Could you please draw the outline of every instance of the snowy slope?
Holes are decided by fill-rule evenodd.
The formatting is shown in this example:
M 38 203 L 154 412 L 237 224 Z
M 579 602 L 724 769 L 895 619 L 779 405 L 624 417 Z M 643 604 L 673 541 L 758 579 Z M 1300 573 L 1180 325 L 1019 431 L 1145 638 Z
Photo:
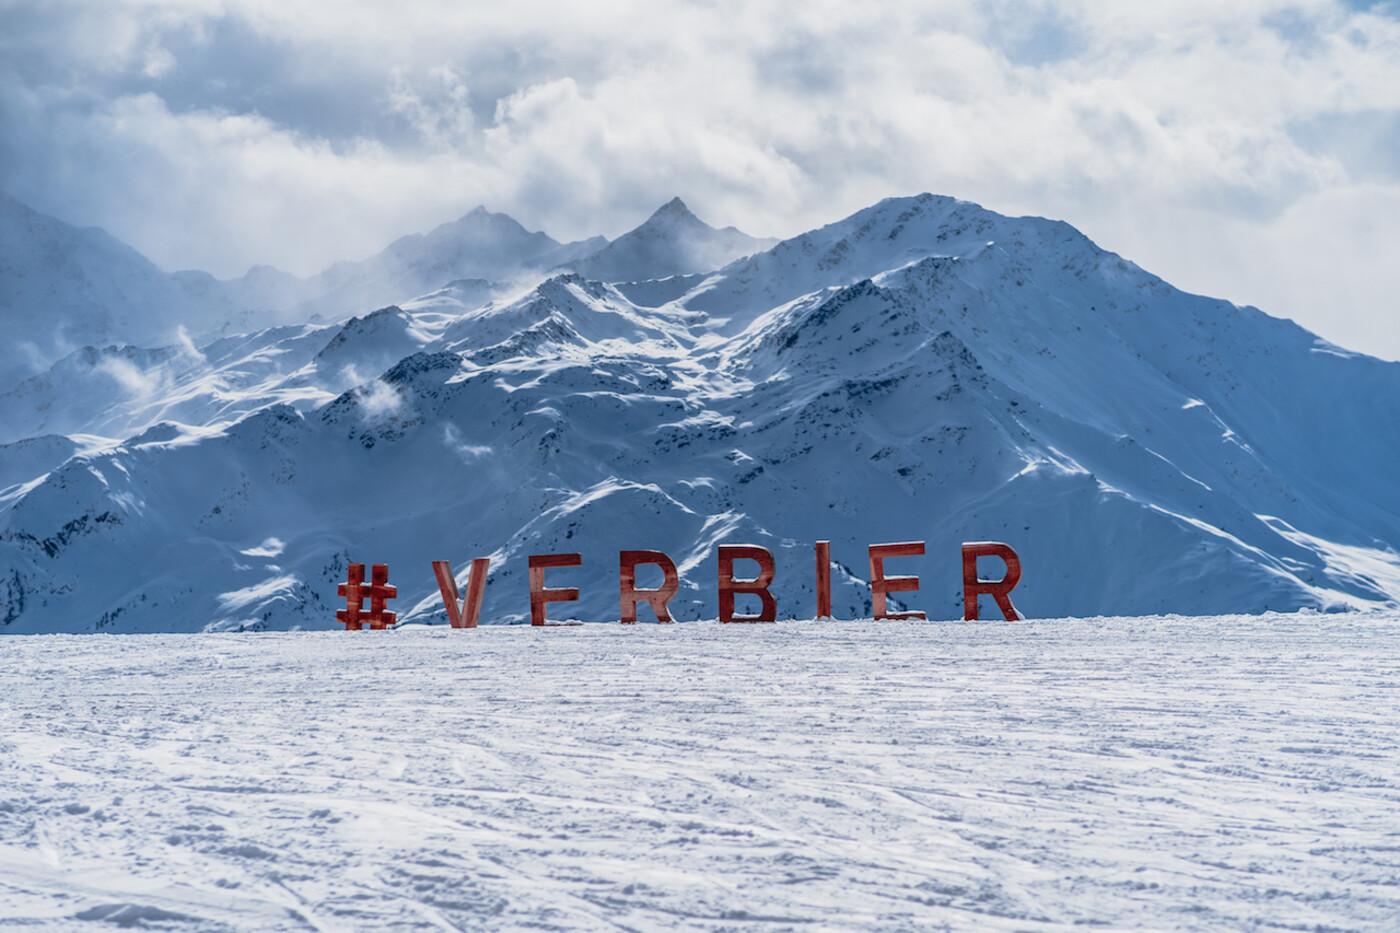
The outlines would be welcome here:
M 401 619 L 445 621 L 429 561 L 492 557 L 486 621 L 519 622 L 528 617 L 525 559 L 530 553 L 582 552 L 584 567 L 550 572 L 549 585 L 581 587 L 581 601 L 551 607 L 552 617 L 617 620 L 617 550 L 656 547 L 676 559 L 683 583 L 671 611 L 681 621 L 715 617 L 715 545 L 759 542 L 777 553 L 779 615 L 812 616 L 813 541 L 832 539 L 834 607 L 838 617 L 870 614 L 866 544 L 925 539 L 927 555 L 894 561 L 890 573 L 918 573 L 922 587 L 902 603 L 941 619 L 961 615 L 959 542 L 990 538 L 1012 543 L 1027 565 L 1016 603 L 1030 616 L 1395 607 L 1400 600 L 1400 493 L 1389 466 L 1400 456 L 1400 366 L 1347 353 L 1257 311 L 1181 293 L 1057 222 L 1000 216 L 964 202 L 927 196 L 892 200 L 709 273 L 611 284 L 569 272 L 508 295 L 466 280 L 336 326 L 279 329 L 173 354 L 143 369 L 152 391 L 138 398 L 56 390 L 61 378 L 0 399 L 16 460 L 0 493 L 0 621 L 6 631 L 333 627 L 336 589 L 349 562 L 390 563 Z M 71 386 L 98 385 L 107 357 L 143 361 L 135 350 L 74 359 Z M 14 445 L 30 432 L 72 436 L 23 448 Z
M 117 441 L 141 432 L 159 422 L 169 420 L 201 426 L 230 423 L 269 404 L 282 403 L 311 407 L 339 394 L 346 385 L 360 382 L 352 367 L 334 367 L 335 348 L 326 345 L 341 336 L 342 327 L 305 325 L 274 328 L 249 335 L 219 339 L 199 349 L 190 344 L 151 350 L 132 347 L 83 348 L 64 358 L 44 373 L 24 381 L 0 398 L 0 442 L 12 442 L 45 432 L 69 435 L 95 435 Z M 352 318 L 345 328 L 360 328 L 360 320 Z
M 825 622 L 758 626 L 682 625 L 229 635 L 44 636 L 4 639 L 0 665 L 0 914 L 6 929 L 341 930 L 680 930 L 1227 931 L 1308 930 L 1391 933 L 1400 925 L 1396 828 L 1400 823 L 1400 614 L 1069 620 L 1021 624 Z

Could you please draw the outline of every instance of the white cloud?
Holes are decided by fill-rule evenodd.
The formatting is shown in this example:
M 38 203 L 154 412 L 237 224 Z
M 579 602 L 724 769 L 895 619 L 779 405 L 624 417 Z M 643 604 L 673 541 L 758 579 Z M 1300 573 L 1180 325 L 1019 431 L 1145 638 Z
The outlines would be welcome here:
M 112 356 L 104 356 L 98 362 L 95 368 L 111 377 L 126 394 L 129 398 L 143 398 L 151 396 L 165 386 L 167 382 L 165 374 L 161 369 L 143 370 L 127 360 Z
M 0 103 L 11 116 L 11 144 L 0 142 L 0 186 L 73 222 L 101 224 L 168 267 L 202 267 L 232 275 L 259 261 L 307 274 L 334 260 L 366 256 L 401 234 L 426 229 L 482 203 L 562 239 L 623 232 L 675 193 L 709 221 L 784 236 L 833 220 L 885 196 L 929 190 L 977 200 L 996 210 L 1060 217 L 1171 281 L 1303 320 L 1330 295 L 1342 308 L 1329 338 L 1400 358 L 1400 326 L 1385 323 L 1394 283 L 1380 260 L 1400 251 L 1400 214 L 1382 212 L 1400 193 L 1400 23 L 1328 0 L 1104 4 L 1082 0 L 881 4 L 621 2 L 596 6 L 530 1 L 513 5 L 238 2 L 107 2 L 62 4 L 62 22 L 36 12 L 12 41 L 26 68 L 0 66 Z
M 260 545 L 238 552 L 243 555 L 258 557 L 278 557 L 285 548 L 285 542 L 275 537 L 268 537 Z
M 146 50 L 142 74 L 149 78 L 162 78 L 169 74 L 176 66 L 177 62 L 174 56 L 169 50 L 158 44 L 153 44 Z
M 367 419 L 372 420 L 395 417 L 406 411 L 406 403 L 400 392 L 396 388 L 380 379 L 375 379 L 360 388 L 357 392 L 362 410 Z
M 406 68 L 399 66 L 390 69 L 390 100 L 393 110 L 404 117 L 418 133 L 424 143 L 434 149 L 442 149 L 470 143 L 475 123 L 469 102 L 469 91 L 466 85 L 450 66 L 440 65 L 429 70 L 430 85 L 425 89 L 416 87 L 408 76 Z
M 445 426 L 443 440 L 445 446 L 462 460 L 466 465 L 474 465 L 488 458 L 493 453 L 493 448 L 486 445 L 474 445 L 466 443 L 457 427 L 449 423 Z
M 181 356 L 187 363 L 201 365 L 206 363 L 207 359 L 197 346 L 184 325 L 179 325 L 176 329 L 175 336 L 176 344 L 179 348 Z

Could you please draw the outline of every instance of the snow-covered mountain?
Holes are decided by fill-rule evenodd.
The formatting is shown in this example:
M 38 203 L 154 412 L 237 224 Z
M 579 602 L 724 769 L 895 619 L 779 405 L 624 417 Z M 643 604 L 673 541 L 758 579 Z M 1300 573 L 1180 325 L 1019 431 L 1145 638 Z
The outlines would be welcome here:
M 549 586 L 579 586 L 581 601 L 553 606 L 551 616 L 617 619 L 617 550 L 656 547 L 676 559 L 683 583 L 671 611 L 681 620 L 715 616 L 715 545 L 751 541 L 775 550 L 780 615 L 812 616 L 813 541 L 831 538 L 836 615 L 869 615 L 866 544 L 925 539 L 926 557 L 898 559 L 889 572 L 920 574 L 922 588 L 903 602 L 941 619 L 961 615 L 959 542 L 993 537 L 1014 545 L 1027 568 L 1016 603 L 1029 616 L 1395 607 L 1400 601 L 1400 489 L 1389 466 L 1400 453 L 1400 365 L 1349 353 L 1262 312 L 1180 292 L 1058 222 L 999 216 L 967 202 L 927 195 L 884 201 L 853 216 L 713 269 L 685 273 L 640 246 L 694 219 L 677 201 L 570 271 L 506 294 L 488 268 L 473 282 L 453 262 L 415 267 L 452 278 L 343 324 L 286 326 L 189 347 L 82 351 L 1 398 L 0 501 L 0 631 L 330 627 L 348 562 L 389 563 L 401 619 L 444 619 L 429 561 L 493 558 L 483 615 L 496 623 L 528 619 L 527 554 L 580 551 L 583 567 L 550 571 Z M 520 269 L 550 252 L 527 233 L 522 249 L 546 251 L 501 264 Z
M 8 387 L 22 377 L 40 372 L 56 359 L 87 344 L 103 344 L 120 332 L 134 343 L 148 342 L 167 336 L 177 323 L 171 312 L 182 294 L 182 281 L 165 274 L 131 248 L 97 228 L 80 229 L 36 212 L 14 199 L 0 193 L 0 318 L 10 336 L 8 353 L 0 361 L 0 386 Z
M 776 240 L 751 237 L 731 226 L 721 230 L 709 226 L 694 215 L 678 196 L 666 203 L 641 225 L 588 255 L 559 264 L 590 279 L 613 282 L 649 280 L 705 272 L 720 268 L 734 260 L 763 250 L 775 244 Z
M 36 211 L 0 192 L 0 321 L 24 337 L 10 356 L 0 363 L 0 393 L 73 353 L 109 346 L 149 347 L 186 339 L 237 335 L 290 324 L 334 322 L 453 286 L 465 309 L 509 294 L 567 268 L 607 281 L 644 280 L 711 270 L 771 245 L 776 241 L 751 237 L 731 227 L 719 231 L 698 220 L 677 197 L 613 244 L 601 235 L 563 245 L 542 232 L 530 232 L 511 217 L 479 207 L 424 234 L 405 235 L 368 259 L 335 263 L 317 275 L 302 279 L 268 266 L 256 266 L 240 279 L 218 280 L 198 270 L 166 274 L 134 250 L 97 228 L 80 229 Z
M 542 232 L 530 232 L 509 216 L 478 207 L 455 221 L 443 224 L 426 234 L 412 234 L 396 240 L 376 256 L 362 261 L 336 263 L 308 282 L 306 289 L 316 297 L 303 302 L 302 308 L 335 317 L 350 309 L 357 313 L 420 295 L 458 280 L 477 280 L 489 283 L 508 283 L 526 271 L 546 268 L 554 259 L 596 245 L 590 242 L 562 245 Z

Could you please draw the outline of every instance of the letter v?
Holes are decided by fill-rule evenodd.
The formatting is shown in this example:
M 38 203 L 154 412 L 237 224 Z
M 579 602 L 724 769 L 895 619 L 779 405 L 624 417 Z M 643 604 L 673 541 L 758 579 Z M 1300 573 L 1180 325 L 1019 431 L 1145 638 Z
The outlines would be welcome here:
M 452 628 L 477 628 L 483 599 L 490 558 L 477 558 L 472 561 L 465 597 L 459 607 L 457 582 L 449 561 L 434 561 L 432 564 Z

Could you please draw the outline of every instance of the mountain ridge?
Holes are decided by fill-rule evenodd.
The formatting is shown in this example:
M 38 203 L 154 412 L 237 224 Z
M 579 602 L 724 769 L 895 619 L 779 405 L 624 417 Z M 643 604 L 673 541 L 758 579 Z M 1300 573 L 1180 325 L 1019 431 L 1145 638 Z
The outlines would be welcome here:
M 302 279 L 268 265 L 254 265 L 242 277 L 221 280 L 197 269 L 167 272 L 99 227 L 79 228 L 37 211 L 0 191 L 0 320 L 28 335 L 27 354 L 0 364 L 0 392 L 84 346 L 173 344 L 182 330 L 201 340 L 295 323 L 333 321 L 425 295 L 466 279 L 481 282 L 475 301 L 514 294 L 523 283 L 542 280 L 553 270 L 608 268 L 626 278 L 642 280 L 670 275 L 675 265 L 719 267 L 745 250 L 772 242 L 749 237 L 731 227 L 719 231 L 702 224 L 677 197 L 620 239 L 621 249 L 600 236 L 562 244 L 540 231 L 528 231 L 512 217 L 479 206 L 428 231 L 401 236 L 367 259 L 335 262 L 316 274 Z
M 776 240 L 751 237 L 731 226 L 721 229 L 713 228 L 696 217 L 679 197 L 674 197 L 656 210 L 642 224 L 591 254 L 568 264 L 568 269 L 590 278 L 608 281 L 647 280 L 692 274 L 717 269 L 742 256 L 760 251 L 774 244 Z

